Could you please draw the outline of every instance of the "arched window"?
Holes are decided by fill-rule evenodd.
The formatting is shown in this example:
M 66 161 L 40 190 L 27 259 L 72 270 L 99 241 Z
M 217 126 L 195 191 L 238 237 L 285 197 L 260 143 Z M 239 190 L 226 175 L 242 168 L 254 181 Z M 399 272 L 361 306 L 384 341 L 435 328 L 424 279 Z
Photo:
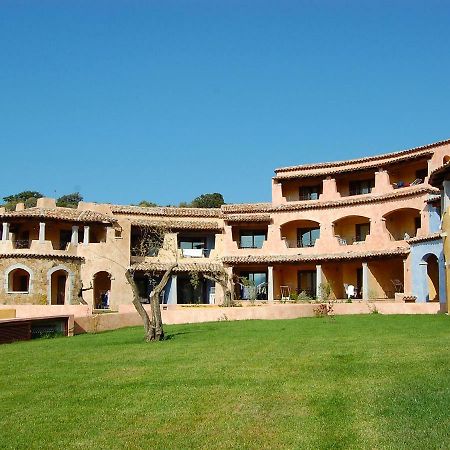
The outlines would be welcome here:
M 30 293 L 30 272 L 23 268 L 17 268 L 10 271 L 8 275 L 8 292 L 13 293 Z

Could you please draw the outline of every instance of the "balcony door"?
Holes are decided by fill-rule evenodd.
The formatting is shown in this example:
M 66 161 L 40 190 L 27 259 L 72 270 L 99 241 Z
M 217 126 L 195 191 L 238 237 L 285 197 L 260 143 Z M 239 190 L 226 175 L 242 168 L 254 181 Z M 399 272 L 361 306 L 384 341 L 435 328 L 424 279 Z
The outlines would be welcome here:
M 303 270 L 298 272 L 297 276 L 298 286 L 298 293 L 305 292 L 309 297 L 314 298 L 316 297 L 317 282 L 316 277 L 316 270 Z

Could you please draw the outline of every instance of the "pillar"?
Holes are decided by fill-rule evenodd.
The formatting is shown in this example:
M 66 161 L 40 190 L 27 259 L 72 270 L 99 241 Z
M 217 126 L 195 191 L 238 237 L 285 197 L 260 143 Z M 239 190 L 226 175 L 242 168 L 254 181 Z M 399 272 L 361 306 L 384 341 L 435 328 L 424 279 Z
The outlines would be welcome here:
M 45 222 L 40 222 L 39 227 L 39 243 L 44 243 L 45 239 Z
M 417 302 L 428 302 L 429 300 L 428 274 L 428 265 L 426 261 L 422 261 L 419 265 L 420 267 L 419 274 L 419 283 L 417 297 Z
M 3 222 L 2 237 L 2 241 L 6 241 L 9 240 L 9 223 L 5 222 Z
M 85 245 L 89 244 L 89 230 L 90 230 L 89 226 L 85 225 L 84 227 L 84 231 L 83 244 Z
M 368 274 L 368 263 L 363 261 L 362 266 L 362 299 L 366 301 L 369 299 L 369 295 Z
M 316 266 L 316 299 L 318 299 L 322 300 L 322 291 L 321 287 L 322 283 L 322 274 L 323 274 L 322 270 L 322 266 L 323 265 L 319 264 L 317 265 Z
M 177 275 L 173 275 L 172 274 L 171 279 L 169 294 L 167 304 L 177 304 Z
M 273 302 L 274 300 L 273 278 L 273 266 L 268 266 L 268 290 L 267 294 L 268 296 L 267 298 L 269 302 Z
M 72 226 L 72 233 L 71 240 L 71 244 L 76 245 L 78 244 L 78 233 L 79 227 L 77 226 Z

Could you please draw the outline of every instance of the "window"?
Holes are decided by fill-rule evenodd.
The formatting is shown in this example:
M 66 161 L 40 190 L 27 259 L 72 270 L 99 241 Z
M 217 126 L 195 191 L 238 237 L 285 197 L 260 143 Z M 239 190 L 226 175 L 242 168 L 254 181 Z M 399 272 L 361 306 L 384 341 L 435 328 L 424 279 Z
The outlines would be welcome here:
M 180 239 L 178 244 L 180 249 L 205 249 L 206 247 L 206 238 L 194 238 L 184 237 Z
M 414 220 L 415 235 L 417 235 L 417 232 L 420 227 L 421 229 L 421 217 L 419 216 L 420 217 L 415 217 Z
M 421 169 L 416 171 L 416 179 L 419 179 L 423 182 L 427 176 L 428 174 L 428 170 L 426 169 Z
M 240 231 L 240 243 L 239 248 L 262 248 L 263 244 L 266 239 L 266 232 L 258 230 L 256 231 Z
M 368 223 L 364 224 L 356 224 L 355 229 L 356 227 L 356 232 L 355 241 L 357 242 L 361 242 L 366 240 L 367 235 L 371 234 L 370 233 L 370 225 L 371 224 Z
M 256 299 L 257 300 L 267 300 L 267 272 L 241 272 L 239 277 L 249 279 L 249 285 L 240 285 L 240 296 L 242 300 Z
M 315 227 L 313 228 L 303 228 L 297 229 L 297 245 L 299 248 L 304 247 L 314 247 L 316 239 L 320 237 L 320 227 Z
M 374 181 L 375 180 L 372 179 L 368 180 L 364 180 L 350 181 L 349 186 L 349 195 L 359 195 L 366 194 L 370 193 L 372 189 L 374 186 Z
M 322 192 L 322 187 L 321 185 L 317 185 L 315 186 L 304 186 L 300 187 L 299 192 L 299 199 L 302 200 L 318 200 L 320 195 Z
M 72 234 L 71 230 L 60 230 L 60 250 L 66 250 L 67 246 L 71 241 Z
M 297 277 L 298 287 L 298 293 L 305 292 L 309 297 L 314 298 L 316 297 L 316 289 L 317 285 L 316 280 L 316 271 L 308 270 L 298 271 Z
M 8 292 L 13 293 L 28 293 L 30 286 L 30 273 L 24 269 L 18 268 L 13 270 L 9 273 L 8 280 Z

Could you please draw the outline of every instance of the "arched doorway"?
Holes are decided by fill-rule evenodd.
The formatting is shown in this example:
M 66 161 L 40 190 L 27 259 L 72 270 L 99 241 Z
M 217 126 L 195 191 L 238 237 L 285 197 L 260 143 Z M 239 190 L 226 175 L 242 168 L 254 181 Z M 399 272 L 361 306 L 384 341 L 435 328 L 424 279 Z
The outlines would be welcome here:
M 52 305 L 63 305 L 69 302 L 69 275 L 67 271 L 63 269 L 59 269 L 50 274 L 50 280 L 51 291 L 50 304 Z
M 94 308 L 102 309 L 109 308 L 109 304 L 111 287 L 111 274 L 105 271 L 100 271 L 102 272 L 97 272 L 94 276 L 93 290 L 94 292 Z
M 426 283 L 425 287 L 427 295 L 426 296 L 426 301 L 433 302 L 439 302 L 439 265 L 438 258 L 433 254 L 429 254 L 424 256 L 423 261 L 426 265 Z

